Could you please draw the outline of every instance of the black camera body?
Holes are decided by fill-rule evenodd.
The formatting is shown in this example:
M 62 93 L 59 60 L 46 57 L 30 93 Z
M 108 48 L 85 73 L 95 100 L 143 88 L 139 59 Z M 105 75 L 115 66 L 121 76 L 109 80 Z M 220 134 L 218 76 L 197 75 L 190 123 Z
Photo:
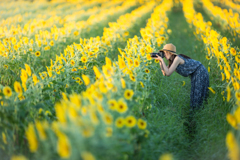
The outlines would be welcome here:
M 162 51 L 157 52 L 159 53 L 153 53 L 155 52 L 151 53 L 151 57 L 155 58 L 156 56 L 157 58 L 157 55 L 163 58 L 165 57 L 164 54 L 164 52 Z

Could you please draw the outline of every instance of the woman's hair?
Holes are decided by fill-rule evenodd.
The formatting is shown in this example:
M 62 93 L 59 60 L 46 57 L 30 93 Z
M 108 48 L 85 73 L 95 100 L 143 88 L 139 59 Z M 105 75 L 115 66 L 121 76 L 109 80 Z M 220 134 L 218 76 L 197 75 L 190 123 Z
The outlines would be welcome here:
M 177 55 L 172 54 L 169 60 L 168 67 L 169 69 L 172 64 Z M 178 54 L 187 59 L 191 59 L 191 58 L 183 54 Z

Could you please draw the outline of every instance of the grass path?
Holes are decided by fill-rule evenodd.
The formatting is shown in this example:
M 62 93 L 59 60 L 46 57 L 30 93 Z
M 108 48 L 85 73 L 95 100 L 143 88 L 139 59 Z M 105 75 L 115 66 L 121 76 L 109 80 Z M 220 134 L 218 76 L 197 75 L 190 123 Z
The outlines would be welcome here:
M 229 128 L 225 117 L 228 111 L 227 104 L 222 102 L 222 97 L 220 93 L 212 94 L 211 92 L 208 102 L 204 109 L 197 112 L 194 118 L 196 121 L 196 134 L 193 139 L 189 137 L 184 130 L 183 124 L 186 120 L 190 109 L 190 97 L 191 83 L 190 78 L 183 77 L 175 72 L 169 77 L 163 77 L 159 66 L 159 69 L 152 83 L 156 83 L 159 86 L 153 88 L 153 92 L 150 98 L 152 98 L 154 103 L 151 109 L 145 114 L 148 121 L 148 128 L 150 132 L 149 140 L 142 146 L 142 151 L 139 156 L 143 159 L 157 159 L 162 154 L 168 152 L 172 153 L 176 159 L 226 159 L 225 137 L 226 133 Z M 173 43 L 176 47 L 178 54 L 184 54 L 191 57 L 191 58 L 200 61 L 207 69 L 208 65 L 208 62 L 205 57 L 206 52 L 202 41 L 198 41 L 187 23 L 182 11 L 182 8 L 173 8 L 172 12 L 169 13 L 169 29 L 173 30 L 169 38 L 168 43 Z M 210 72 L 210 86 L 211 86 L 221 82 L 215 80 L 219 78 L 219 74 Z M 182 86 L 184 80 L 186 85 Z

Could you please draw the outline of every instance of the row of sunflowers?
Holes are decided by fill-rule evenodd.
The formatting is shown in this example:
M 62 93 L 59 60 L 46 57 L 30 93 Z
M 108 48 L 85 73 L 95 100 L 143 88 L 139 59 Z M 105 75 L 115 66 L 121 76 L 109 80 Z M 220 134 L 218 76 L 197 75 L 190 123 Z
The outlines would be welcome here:
M 46 61 L 46 58 L 51 59 L 55 54 L 59 55 L 62 49 L 66 47 L 65 43 L 73 42 L 79 40 L 79 36 L 83 37 L 88 34 L 97 29 L 95 26 L 103 25 L 99 29 L 103 28 L 104 24 L 107 24 L 109 20 L 113 20 L 120 15 L 126 12 L 138 3 L 135 1 L 128 1 L 119 6 L 114 6 L 110 8 L 103 7 L 99 13 L 89 17 L 86 21 L 78 21 L 78 23 L 69 25 L 67 22 L 63 25 L 66 27 L 61 27 L 59 28 L 55 26 L 45 30 L 40 30 L 34 34 L 33 39 L 28 33 L 29 36 L 24 35 L 24 29 L 9 31 L 4 29 L 4 33 L 10 33 L 7 37 L 2 39 L 0 46 L 1 49 L 0 54 L 2 57 L 1 62 L 4 67 L 1 67 L 1 72 L 3 75 L 1 79 L 2 83 L 6 84 L 11 85 L 11 81 L 12 77 L 8 77 L 8 74 L 17 74 L 17 70 L 21 67 L 26 63 L 32 66 L 39 63 L 44 66 L 50 63 Z M 17 35 L 11 34 L 13 31 L 18 33 Z M 110 5 L 117 4 L 112 2 Z
M 211 22 L 205 22 L 201 13 L 197 13 L 194 9 L 192 0 L 188 0 L 183 2 L 183 11 L 188 23 L 195 28 L 195 35 L 204 42 L 207 52 L 206 58 L 209 60 L 209 64 L 212 62 L 217 61 L 217 65 L 221 72 L 222 80 L 224 84 L 224 89 L 216 87 L 216 90 L 220 91 L 223 96 L 223 101 L 228 101 L 232 109 L 232 113 L 227 113 L 226 119 L 231 126 L 233 130 L 228 132 L 226 136 L 226 143 L 228 150 L 228 155 L 229 159 L 234 160 L 239 159 L 239 142 L 236 137 L 239 137 L 240 133 L 239 129 L 240 119 L 239 121 L 240 113 L 240 93 L 239 91 L 240 87 L 239 82 L 240 78 L 239 61 L 240 63 L 239 55 L 240 51 L 238 47 L 231 46 L 231 42 L 225 37 L 222 37 L 218 32 L 211 28 Z M 214 93 L 217 92 L 212 88 L 209 89 Z
M 141 141 L 145 141 L 149 135 L 147 128 L 147 122 L 144 118 L 144 110 L 148 109 L 143 101 L 150 93 L 150 88 L 154 85 L 149 82 L 154 74 L 148 74 L 156 71 L 158 61 L 152 61 L 149 53 L 155 50 L 163 44 L 168 38 L 168 34 L 172 31 L 167 29 L 168 25 L 167 11 L 171 10 L 173 3 L 165 0 L 160 5 L 155 2 L 149 2 L 128 14 L 121 16 L 116 23 L 109 24 L 110 27 L 105 29 L 102 37 L 92 37 L 88 39 L 80 39 L 80 43 L 74 43 L 66 48 L 63 54 L 57 55 L 55 60 L 49 59 L 39 51 L 34 51 L 36 56 L 32 56 L 28 63 L 23 61 L 24 67 L 18 69 L 18 73 L 15 77 L 17 81 L 12 84 L 14 89 L 9 86 L 1 86 L 3 92 L 1 93 L 1 113 L 3 121 L 4 130 L 2 131 L 3 149 L 10 154 L 14 152 L 13 146 L 20 144 L 28 144 L 31 155 L 17 155 L 12 157 L 13 160 L 18 158 L 25 159 L 31 157 L 31 159 L 53 159 L 57 157 L 61 158 L 76 159 L 112 159 L 112 157 L 118 159 L 129 158 L 135 154 L 141 149 L 140 145 Z M 141 30 L 142 39 L 136 36 L 128 40 L 125 49 L 119 49 L 118 60 L 114 61 L 107 57 L 112 55 L 109 51 L 114 44 L 122 40 L 123 37 L 128 35 L 128 30 L 144 15 L 150 13 L 153 8 L 155 8 L 145 28 Z M 31 62 L 40 63 L 40 61 L 34 61 L 41 56 L 45 57 L 51 65 L 46 67 L 47 71 L 43 72 L 41 68 L 35 68 Z M 132 20 L 128 28 L 122 27 L 127 20 Z M 137 4 L 132 2 L 124 2 L 122 6 L 127 3 Z M 101 152 L 102 148 L 109 152 Z M 171 155 L 163 155 L 163 157 L 171 157 Z M 19 57 L 24 56 L 19 53 Z M 23 134 L 25 138 L 21 139 Z
M 233 41 L 235 41 L 235 38 L 240 37 L 240 24 L 239 13 L 235 12 L 235 14 L 232 9 L 229 9 L 229 12 L 227 9 L 223 9 L 219 7 L 214 5 L 211 1 L 207 0 L 204 0 L 202 1 L 204 9 L 206 9 L 207 13 L 213 17 L 214 21 L 219 22 L 220 22 L 222 27 L 228 30 L 234 36 Z

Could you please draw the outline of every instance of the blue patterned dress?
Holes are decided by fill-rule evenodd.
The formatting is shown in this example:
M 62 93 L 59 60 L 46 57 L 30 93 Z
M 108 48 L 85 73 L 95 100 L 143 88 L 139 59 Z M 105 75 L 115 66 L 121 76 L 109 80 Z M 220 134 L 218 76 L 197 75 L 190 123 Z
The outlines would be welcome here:
M 190 105 L 192 109 L 194 109 L 198 108 L 202 105 L 204 100 L 207 100 L 209 93 L 209 88 L 208 90 L 209 84 L 209 77 L 208 72 L 205 67 L 201 64 L 201 62 L 191 59 L 185 58 L 183 56 L 179 55 L 177 55 L 181 58 L 186 62 L 183 64 L 179 64 L 176 69 L 176 72 L 181 75 L 185 77 L 186 77 L 190 76 L 191 80 L 191 86 Z

